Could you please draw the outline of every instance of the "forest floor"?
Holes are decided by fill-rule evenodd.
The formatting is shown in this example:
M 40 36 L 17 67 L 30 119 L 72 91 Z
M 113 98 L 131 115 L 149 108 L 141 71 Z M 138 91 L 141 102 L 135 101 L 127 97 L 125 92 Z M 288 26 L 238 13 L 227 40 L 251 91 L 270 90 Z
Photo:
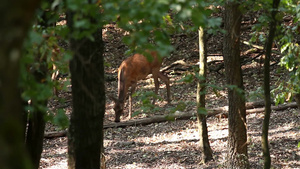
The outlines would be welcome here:
M 110 169 L 131 169 L 135 168 L 152 169 L 169 169 L 218 168 L 226 168 L 228 127 L 228 119 L 218 116 L 214 116 L 207 119 L 209 138 L 214 160 L 201 165 L 201 154 L 198 143 L 199 137 L 195 117 L 188 120 L 179 120 L 120 128 L 109 128 L 104 130 L 104 139 L 106 167 Z M 296 109 L 291 108 L 281 111 L 272 111 L 270 122 L 269 137 L 272 168 L 300 168 L 300 149 L 296 147 L 300 141 L 300 112 Z M 180 102 L 184 102 L 187 106 L 183 112 L 195 112 L 196 90 L 197 86 L 195 81 L 188 83 L 178 82 L 184 75 L 192 72 L 192 70 L 174 69 L 166 71 L 171 81 L 172 104 L 167 106 L 165 85 L 161 84 L 159 94 L 163 99 L 156 102 L 156 106 L 160 107 L 159 111 L 138 115 L 132 119 L 137 119 L 162 114 L 167 114 L 169 110 Z M 121 40 L 124 32 L 113 25 L 108 25 L 103 29 L 105 45 L 105 60 L 107 64 L 105 70 L 107 77 L 114 77 L 106 83 L 106 93 L 117 96 L 117 68 L 125 57 L 124 53 L 127 49 Z M 245 52 L 253 47 L 241 43 L 241 52 L 243 56 L 243 75 L 247 101 L 256 100 L 250 92 L 257 91 L 257 99 L 262 99 L 261 92 L 263 81 L 263 70 L 261 50 L 257 49 L 253 52 Z M 164 60 L 163 67 L 182 59 L 189 65 L 195 65 L 198 61 L 198 37 L 196 33 L 172 35 L 172 43 L 176 46 L 174 52 Z M 252 113 L 247 115 L 248 149 L 250 168 L 263 168 L 263 161 L 261 145 L 261 132 L 264 113 Z M 41 169 L 67 169 L 67 137 L 57 137 L 50 139 L 44 139 L 44 148 L 41 160 Z M 208 84 L 225 86 L 224 68 L 216 69 L 223 63 L 222 52 L 222 33 L 212 36 L 208 40 L 208 61 L 214 63 L 209 65 Z M 206 98 L 208 108 L 214 108 L 228 105 L 226 89 L 215 92 L 209 87 Z M 273 87 L 287 78 L 285 71 L 277 65 L 280 56 L 272 57 L 271 78 Z M 253 17 L 244 17 L 242 28 L 243 33 L 242 40 L 248 41 Z M 114 117 L 113 102 L 107 98 L 105 118 L 105 124 L 113 123 Z M 139 83 L 136 91 L 153 91 L 153 80 L 149 77 Z M 72 113 L 71 98 L 71 91 L 61 92 L 59 96 L 65 99 L 65 109 L 68 114 Z M 60 106 L 57 101 L 51 100 L 48 105 L 52 110 Z M 47 124 L 47 132 L 58 130 L 54 125 Z M 140 105 L 136 104 L 133 109 L 138 110 Z M 140 102 L 134 98 L 135 104 Z M 125 115 L 128 109 L 126 104 Z M 121 121 L 127 121 L 124 117 Z M 278 69 L 283 70 L 278 73 Z

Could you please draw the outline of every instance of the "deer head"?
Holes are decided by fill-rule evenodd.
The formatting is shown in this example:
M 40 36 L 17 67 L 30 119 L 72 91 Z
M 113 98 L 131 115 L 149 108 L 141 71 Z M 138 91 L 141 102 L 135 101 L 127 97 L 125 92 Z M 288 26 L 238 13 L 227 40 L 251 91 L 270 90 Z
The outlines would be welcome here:
M 118 99 L 112 96 L 109 96 L 110 99 L 114 101 L 114 108 L 113 108 L 115 112 L 115 122 L 120 122 L 120 116 L 123 115 L 124 103 L 124 101 Z

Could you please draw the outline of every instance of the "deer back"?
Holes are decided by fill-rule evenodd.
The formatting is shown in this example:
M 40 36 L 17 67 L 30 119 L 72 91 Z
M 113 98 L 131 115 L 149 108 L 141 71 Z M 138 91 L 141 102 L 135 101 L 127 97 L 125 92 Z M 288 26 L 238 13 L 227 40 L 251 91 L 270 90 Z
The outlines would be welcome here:
M 125 93 L 126 93 L 128 89 L 132 84 L 137 83 L 137 81 L 144 79 L 150 74 L 157 71 L 158 72 L 162 64 L 160 57 L 159 59 L 156 52 L 152 52 L 150 53 L 153 58 L 152 60 L 148 60 L 144 55 L 140 54 L 136 54 L 130 57 L 123 61 L 119 68 L 118 73 L 118 83 L 119 88 L 118 90 L 119 96 L 125 89 Z M 126 95 L 122 96 L 125 97 L 125 96 Z

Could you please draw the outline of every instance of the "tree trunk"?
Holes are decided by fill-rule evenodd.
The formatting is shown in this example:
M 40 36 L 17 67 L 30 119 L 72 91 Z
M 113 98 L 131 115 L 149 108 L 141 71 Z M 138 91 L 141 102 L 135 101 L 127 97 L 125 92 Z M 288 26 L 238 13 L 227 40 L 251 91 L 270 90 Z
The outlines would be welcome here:
M 226 32 L 224 39 L 223 50 L 225 67 L 227 84 L 231 87 L 228 88 L 229 110 L 228 121 L 229 125 L 228 146 L 228 168 L 249 168 L 248 156 L 247 151 L 247 138 L 246 121 L 246 117 L 245 100 L 243 90 L 243 84 L 241 67 L 240 56 L 240 30 L 242 14 L 239 10 L 239 4 L 234 1 L 227 1 L 225 5 L 225 20 L 224 18 Z
M 93 35 L 95 39 L 94 42 L 87 38 L 77 39 L 70 39 L 70 45 L 71 49 L 74 53 L 74 56 L 70 63 L 70 68 L 72 84 L 73 106 L 73 112 L 71 115 L 71 121 L 69 129 L 68 146 L 68 165 L 69 169 L 93 168 L 98 169 L 100 168 L 100 155 L 103 148 L 103 120 L 105 109 L 105 99 L 104 76 L 103 49 L 102 30 L 98 29 Z M 71 34 L 74 32 L 73 13 L 69 12 L 67 18 L 67 23 L 70 29 Z M 91 18 L 87 17 L 85 18 L 91 20 Z M 96 24 L 93 20 L 92 24 Z
M 299 110 L 300 108 L 300 93 L 295 93 L 294 96 L 294 98 L 297 104 Z
M 9 1 L 2 1 L 0 7 L 1 14 L 0 17 L 1 22 L 0 33 L 0 100 L 0 157 L 0 168 L 32 168 L 27 154 L 25 150 L 24 141 L 24 126 L 22 101 L 20 95 L 20 90 L 18 86 L 19 74 L 19 62 L 22 52 L 22 45 L 33 20 L 35 11 L 39 4 L 39 0 L 32 0 L 28 1 L 22 0 L 18 0 L 13 2 Z
M 43 143 L 45 124 L 44 115 L 45 113 L 41 111 L 35 110 L 34 112 L 30 112 L 30 116 L 28 120 L 28 128 L 26 138 L 26 147 L 28 151 L 29 155 L 33 165 L 33 168 L 37 169 L 40 167 L 39 166 L 41 155 L 43 148 Z M 43 101 L 45 102 L 40 104 L 47 104 L 47 101 Z
M 271 161 L 268 142 L 268 135 L 269 123 L 271 111 L 271 107 L 270 86 L 270 60 L 273 41 L 275 35 L 276 27 L 276 17 L 277 11 L 280 1 L 281 0 L 273 0 L 273 9 L 271 13 L 271 15 L 272 21 L 271 19 L 270 25 L 269 36 L 266 43 L 264 66 L 264 86 L 265 106 L 265 113 L 262 130 L 262 147 L 264 159 L 264 167 L 265 169 L 269 169 L 271 166 Z
M 201 109 L 205 109 L 205 103 L 206 77 L 207 67 L 206 42 L 204 30 L 201 26 L 199 29 L 199 75 L 203 77 L 204 79 L 199 80 L 197 84 L 197 110 Z M 212 155 L 212 151 L 209 143 L 207 125 L 206 120 L 206 116 L 205 114 L 201 114 L 201 112 L 197 112 L 197 117 L 198 127 L 200 138 L 199 143 L 200 141 L 200 149 L 202 152 L 202 162 L 205 163 L 213 159 Z

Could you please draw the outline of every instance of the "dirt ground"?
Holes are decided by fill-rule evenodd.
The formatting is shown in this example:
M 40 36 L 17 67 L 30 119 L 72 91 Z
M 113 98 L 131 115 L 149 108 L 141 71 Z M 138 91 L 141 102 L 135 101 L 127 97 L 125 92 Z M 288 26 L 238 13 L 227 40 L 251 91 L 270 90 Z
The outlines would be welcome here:
M 205 164 L 200 164 L 201 158 L 201 153 L 198 145 L 199 137 L 195 118 L 158 123 L 142 126 L 131 126 L 123 128 L 113 128 L 105 129 L 104 133 L 105 137 L 104 143 L 105 151 L 106 167 L 110 169 L 131 169 L 135 168 L 152 169 L 183 169 L 206 168 L 225 168 L 227 152 L 228 118 L 211 117 L 207 120 L 210 145 L 213 151 L 214 160 Z M 296 147 L 300 141 L 300 113 L 295 109 L 287 109 L 283 111 L 272 111 L 270 122 L 269 136 L 271 159 L 272 157 L 272 167 L 280 169 L 295 168 L 300 168 L 300 149 Z M 195 112 L 195 105 L 190 102 L 196 102 L 196 82 L 187 83 L 177 82 L 190 70 L 184 70 L 174 69 L 167 72 L 171 82 L 172 104 L 168 105 L 164 98 L 166 98 L 166 92 L 165 85 L 161 83 L 159 94 L 164 100 L 157 101 L 156 106 L 161 107 L 160 111 L 140 115 L 134 118 L 140 118 L 152 116 L 158 114 L 164 114 L 168 113 L 168 108 L 176 106 L 179 101 L 185 102 L 187 105 L 185 112 Z M 121 38 L 124 32 L 112 25 L 108 25 L 103 29 L 105 45 L 105 61 L 111 64 L 105 68 L 107 77 L 114 77 L 106 83 L 107 94 L 117 95 L 117 85 L 116 72 L 119 65 L 125 57 L 124 53 L 127 49 L 125 45 L 121 43 Z M 172 41 L 176 48 L 174 52 L 163 62 L 163 67 L 172 64 L 174 61 L 182 59 L 189 65 L 195 65 L 198 61 L 198 37 L 196 33 L 191 33 L 187 34 L 180 34 L 172 36 Z M 41 169 L 62 169 L 67 168 L 67 137 L 59 137 L 50 139 L 44 139 L 44 148 L 41 161 Z M 247 116 L 248 138 L 248 153 L 251 168 L 263 168 L 263 162 L 261 146 L 261 136 L 262 124 L 264 113 L 252 113 Z M 255 91 L 262 86 L 263 73 L 262 58 L 252 59 L 262 51 L 258 51 L 245 54 L 243 66 L 243 71 L 244 83 L 248 99 L 250 91 Z M 222 59 L 222 35 L 218 34 L 210 37 L 208 46 L 209 62 L 216 60 Z M 227 95 L 225 90 L 222 90 L 217 93 L 213 92 L 212 89 L 208 89 L 207 100 L 207 108 L 214 108 L 227 105 Z M 223 67 L 218 71 L 212 70 L 223 62 L 217 60 L 214 64 L 209 65 L 208 80 L 208 84 L 224 85 L 225 78 Z M 274 56 L 271 64 L 273 64 L 272 69 L 271 78 L 274 85 L 288 77 L 283 73 L 274 72 L 278 67 L 276 63 L 279 58 Z M 113 102 L 107 98 L 105 120 L 105 124 L 112 123 L 114 119 Z M 136 91 L 152 91 L 154 86 L 150 77 L 140 82 Z M 249 40 L 249 35 L 251 18 L 245 16 L 242 27 L 243 33 L 242 40 Z M 67 106 L 65 109 L 67 113 L 71 113 L 71 92 L 60 92 L 60 97 L 65 97 Z M 54 109 L 60 105 L 53 100 L 49 102 L 49 107 Z M 47 132 L 57 130 L 57 126 L 47 125 Z M 242 44 L 242 53 L 253 47 Z M 139 109 L 137 105 L 132 109 Z M 127 105 L 125 109 L 127 113 Z M 135 97 L 135 102 L 138 102 Z

